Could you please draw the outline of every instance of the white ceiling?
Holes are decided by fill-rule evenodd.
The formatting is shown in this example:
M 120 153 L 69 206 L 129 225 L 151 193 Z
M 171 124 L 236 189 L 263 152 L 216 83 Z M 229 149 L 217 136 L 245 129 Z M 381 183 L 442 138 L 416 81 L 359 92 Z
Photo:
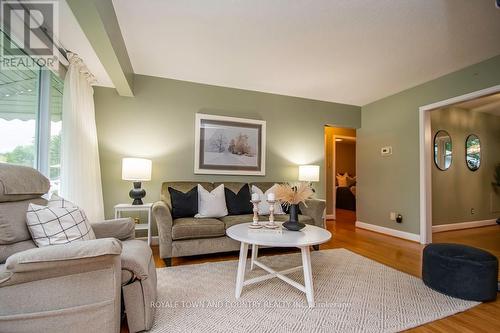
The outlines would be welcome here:
M 494 0 L 408 0 L 404 1 L 388 0 L 254 0 L 240 1 L 172 0 L 168 1 L 150 0 L 113 0 L 117 15 L 134 71 L 141 74 L 260 91 L 359 105 L 365 104 L 500 54 L 500 10 L 496 9 Z

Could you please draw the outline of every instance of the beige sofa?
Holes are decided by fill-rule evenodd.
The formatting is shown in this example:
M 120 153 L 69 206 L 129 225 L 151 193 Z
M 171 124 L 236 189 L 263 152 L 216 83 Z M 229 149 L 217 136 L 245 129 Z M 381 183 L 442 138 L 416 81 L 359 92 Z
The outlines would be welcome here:
M 166 262 L 167 266 L 171 265 L 171 257 L 177 257 L 222 252 L 235 251 L 239 249 L 239 243 L 226 236 L 225 230 L 233 225 L 252 221 L 253 214 L 239 215 L 230 215 L 216 219 L 212 218 L 197 219 L 193 218 L 185 218 L 173 219 L 171 212 L 172 208 L 168 186 L 183 192 L 187 192 L 199 184 L 210 191 L 222 183 L 195 182 L 163 182 L 161 192 L 161 200 L 153 204 L 153 212 L 158 227 L 160 255 Z M 303 204 L 299 205 L 303 215 L 299 215 L 299 221 L 325 228 L 324 214 L 326 205 L 324 200 L 312 199 L 306 202 L 307 206 Z M 233 182 L 223 182 L 226 187 L 237 193 L 245 183 Z M 274 182 L 257 182 L 248 185 L 254 185 L 265 191 L 275 184 Z M 275 221 L 288 221 L 288 215 L 276 215 Z M 268 220 L 268 216 L 260 216 L 260 220 Z
M 151 250 L 145 242 L 134 239 L 134 223 L 129 219 L 120 219 L 91 224 L 97 239 L 43 247 L 39 248 L 33 242 L 26 224 L 26 211 L 29 203 L 43 204 L 47 202 L 40 196 L 49 190 L 49 180 L 32 168 L 23 167 L 0 163 L 0 332 L 111 332 L 115 333 L 120 331 L 122 294 L 130 333 L 152 328 L 154 309 L 151 304 L 156 298 L 156 272 Z

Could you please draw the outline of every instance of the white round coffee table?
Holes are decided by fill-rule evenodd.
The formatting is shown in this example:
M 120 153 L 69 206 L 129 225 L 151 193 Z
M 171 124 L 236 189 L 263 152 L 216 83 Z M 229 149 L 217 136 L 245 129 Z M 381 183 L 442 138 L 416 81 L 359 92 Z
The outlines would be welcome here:
M 235 296 L 238 300 L 244 286 L 263 281 L 276 277 L 280 279 L 305 293 L 309 307 L 314 307 L 314 295 L 310 255 L 310 246 L 317 245 L 327 242 L 332 236 L 329 231 L 312 225 L 308 225 L 300 231 L 291 231 L 284 229 L 281 233 L 273 230 L 259 231 L 248 228 L 249 223 L 234 225 L 227 229 L 226 234 L 231 238 L 241 242 L 236 284 Z M 258 246 L 281 247 L 297 247 L 301 249 L 302 259 L 302 266 L 294 267 L 278 272 L 257 260 L 258 250 Z M 248 244 L 252 244 L 251 265 L 251 270 L 256 266 L 260 267 L 269 273 L 269 274 L 251 279 L 245 281 L 245 272 L 248 249 Z M 300 284 L 285 275 L 288 274 L 303 268 L 305 286 Z

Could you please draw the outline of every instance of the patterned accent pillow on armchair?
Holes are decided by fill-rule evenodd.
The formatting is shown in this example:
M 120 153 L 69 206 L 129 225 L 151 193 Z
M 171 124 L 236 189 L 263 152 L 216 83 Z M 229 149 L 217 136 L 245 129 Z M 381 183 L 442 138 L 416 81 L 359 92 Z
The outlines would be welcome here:
M 27 225 L 33 240 L 38 247 L 53 245 L 65 244 L 77 241 L 96 239 L 94 232 L 83 210 L 72 203 L 53 194 L 47 206 L 43 206 L 30 203 L 28 207 L 27 216 Z

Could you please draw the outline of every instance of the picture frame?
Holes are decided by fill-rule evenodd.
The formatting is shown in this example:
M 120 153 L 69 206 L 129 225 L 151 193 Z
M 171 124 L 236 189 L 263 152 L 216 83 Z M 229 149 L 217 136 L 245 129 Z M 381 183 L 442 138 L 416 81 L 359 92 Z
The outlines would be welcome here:
M 195 117 L 195 141 L 194 174 L 250 175 L 265 176 L 266 154 L 266 121 L 242 118 L 203 114 L 197 113 Z

